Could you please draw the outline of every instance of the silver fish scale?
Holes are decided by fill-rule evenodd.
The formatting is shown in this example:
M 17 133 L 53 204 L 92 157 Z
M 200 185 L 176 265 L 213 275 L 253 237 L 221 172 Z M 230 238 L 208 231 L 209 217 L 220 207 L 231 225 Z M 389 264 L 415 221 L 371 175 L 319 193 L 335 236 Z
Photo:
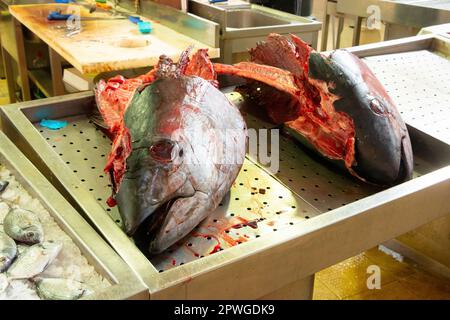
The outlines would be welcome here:
M 54 278 L 44 278 L 36 280 L 36 290 L 41 299 L 56 300 L 74 300 L 78 299 L 84 295 L 84 294 L 89 292 L 89 291 L 86 285 L 78 281 L 72 279 Z
M 361 199 L 378 191 L 375 187 L 367 185 L 321 161 L 305 152 L 303 148 L 281 135 L 280 140 L 280 169 L 275 175 L 270 174 L 254 161 L 247 158 L 240 173 L 230 191 L 221 204 L 211 215 L 186 237 L 164 252 L 150 259 L 155 268 L 161 272 L 242 243 L 257 238 L 288 230 L 291 225 L 302 223 L 305 219 Z M 71 170 L 78 176 L 80 183 L 98 202 L 118 225 L 123 226 L 117 207 L 109 208 L 105 201 L 111 194 L 109 177 L 102 171 L 112 144 L 110 140 L 90 122 L 85 115 L 59 119 L 68 121 L 68 126 L 59 130 L 51 130 L 34 125 L 66 164 L 67 170 Z M 244 111 L 243 113 L 249 128 L 270 128 L 274 126 Z M 243 100 L 239 93 L 228 92 L 227 96 L 237 105 L 242 104 Z M 427 164 L 415 163 L 421 166 L 421 173 L 431 171 Z
M 62 249 L 62 243 L 54 242 L 43 242 L 45 243 L 36 244 L 27 248 L 13 263 L 8 269 L 6 275 L 12 279 L 29 279 L 43 272 L 54 260 Z
M 17 247 L 15 241 L 4 232 L 0 230 L 0 273 L 7 269 L 17 254 Z
M 367 57 L 363 59 L 383 84 L 397 105 L 400 112 L 405 121 L 410 125 L 450 145 L 450 124 L 448 120 L 450 116 L 450 64 L 448 58 L 427 50 L 419 50 L 407 52 Z

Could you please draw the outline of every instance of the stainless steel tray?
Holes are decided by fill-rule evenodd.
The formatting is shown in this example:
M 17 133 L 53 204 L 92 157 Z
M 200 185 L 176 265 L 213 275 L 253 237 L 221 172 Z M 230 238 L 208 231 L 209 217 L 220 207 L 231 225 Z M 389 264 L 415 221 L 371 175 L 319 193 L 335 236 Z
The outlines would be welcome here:
M 383 190 L 360 182 L 318 158 L 287 138 L 282 137 L 280 142 L 281 154 L 280 170 L 274 177 L 252 160 L 247 160 L 229 195 L 218 209 L 188 237 L 161 255 L 147 258 L 120 229 L 121 222 L 116 210 L 108 210 L 104 202 L 111 191 L 102 170 L 110 145 L 109 140 L 91 124 L 86 116 L 92 109 L 95 100 L 90 92 L 2 107 L 2 124 L 5 131 L 50 180 L 93 225 L 144 281 L 150 290 L 150 298 L 260 298 L 309 276 L 321 269 L 449 213 L 445 204 L 450 188 L 450 146 L 409 125 L 415 156 L 414 179 L 395 187 Z M 69 120 L 69 126 L 62 130 L 51 132 L 38 127 L 37 123 L 44 118 Z M 248 111 L 245 115 L 249 128 L 267 127 L 271 126 Z M 228 97 L 236 103 L 242 102 L 238 94 L 229 91 Z M 216 252 L 218 241 L 222 250 Z
M 101 237 L 94 230 L 44 177 L 2 132 L 0 132 L 0 161 L 15 177 L 18 182 L 35 198 L 39 200 L 67 235 L 69 235 L 89 262 L 96 270 L 100 274 L 110 282 L 112 285 L 85 298 L 88 299 L 143 299 L 148 298 L 148 293 L 143 283 L 135 276 L 127 265 Z
M 418 36 L 381 43 L 349 48 L 350 51 L 362 58 L 369 66 L 384 85 L 397 104 L 404 120 L 411 126 L 450 145 L 450 41 L 446 38 L 431 34 L 430 35 Z

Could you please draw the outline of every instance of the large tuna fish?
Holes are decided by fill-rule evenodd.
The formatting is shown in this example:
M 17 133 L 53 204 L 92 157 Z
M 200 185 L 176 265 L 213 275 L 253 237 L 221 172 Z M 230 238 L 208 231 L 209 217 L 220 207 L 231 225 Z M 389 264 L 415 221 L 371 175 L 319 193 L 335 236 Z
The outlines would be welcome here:
M 115 137 L 111 154 L 105 170 L 110 172 L 114 191 L 113 198 L 117 203 L 127 233 L 133 235 L 139 227 L 140 235 L 143 228 L 150 241 L 150 253 L 159 253 L 186 235 L 216 208 L 235 180 L 244 160 L 246 140 L 246 125 L 239 111 L 216 87 L 215 74 L 205 50 L 199 50 L 190 61 L 187 51 L 182 55 L 178 64 L 174 64 L 170 59 L 163 57 L 152 73 L 130 81 L 120 78 L 98 83 L 96 97 L 100 112 L 109 128 Z
M 266 41 L 259 43 L 250 53 L 252 62 L 242 62 L 233 66 L 215 64 L 215 72 L 240 76 L 250 80 L 243 90 L 261 106 L 265 108 L 273 121 L 278 124 L 285 123 L 286 127 L 304 142 L 329 159 L 341 161 L 352 174 L 363 180 L 381 185 L 390 185 L 402 182 L 411 178 L 413 166 L 413 157 L 411 144 L 407 129 L 394 103 L 373 73 L 359 58 L 345 50 L 337 50 L 326 56 L 315 51 L 293 34 L 290 39 L 276 34 L 271 34 Z

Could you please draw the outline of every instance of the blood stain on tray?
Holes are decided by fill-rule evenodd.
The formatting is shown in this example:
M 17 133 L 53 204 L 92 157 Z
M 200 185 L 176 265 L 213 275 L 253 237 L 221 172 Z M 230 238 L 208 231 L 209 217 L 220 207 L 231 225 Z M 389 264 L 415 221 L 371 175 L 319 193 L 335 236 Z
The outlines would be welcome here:
M 288 191 L 272 177 L 251 160 L 247 158 L 238 177 L 233 184 L 230 194 L 223 199 L 219 208 L 192 232 L 207 236 L 205 237 L 196 237 L 191 233 L 164 252 L 155 256 L 147 255 L 152 264 L 159 270 L 165 271 L 204 257 L 216 253 L 274 232 L 274 227 L 270 227 L 264 222 L 272 220 L 279 220 L 276 225 L 279 230 L 283 225 L 289 226 L 289 221 L 304 220 L 303 215 L 299 214 L 302 209 L 308 208 L 307 204 L 298 199 L 295 194 Z M 111 210 L 105 201 L 110 195 L 110 184 L 108 188 L 103 179 L 98 179 L 103 173 L 100 169 L 104 163 L 107 152 L 110 148 L 102 133 L 92 129 L 92 124 L 88 124 L 89 120 L 83 116 L 82 120 L 78 121 L 76 127 L 71 126 L 56 133 L 46 129 L 43 134 L 49 144 L 57 145 L 56 152 L 63 153 L 66 158 L 76 151 L 76 146 L 81 149 L 77 144 L 77 140 L 70 139 L 71 135 L 79 136 L 82 129 L 84 137 L 97 142 L 98 154 L 92 155 L 84 162 L 70 161 L 71 170 L 77 170 L 80 180 L 85 179 L 84 186 L 98 199 L 102 198 L 102 206 L 115 221 L 119 219 L 118 210 Z M 80 175 L 83 171 L 82 164 L 91 173 L 93 165 L 99 171 L 91 176 Z M 287 212 L 282 215 L 276 215 L 276 212 Z M 147 247 L 141 249 L 145 255 Z M 61 139 L 57 144 L 54 139 Z M 307 214 L 312 213 L 307 209 Z M 90 152 L 93 146 L 89 146 Z M 68 158 L 63 161 L 68 162 Z M 72 141 L 72 145 L 68 144 Z M 282 198 L 278 198 L 281 194 Z
M 188 244 L 185 244 L 184 248 L 185 247 L 193 256 L 198 258 L 200 256 L 199 253 L 198 253 L 194 250 L 193 250 L 191 246 L 188 245 L 190 244 L 193 245 L 190 243 Z

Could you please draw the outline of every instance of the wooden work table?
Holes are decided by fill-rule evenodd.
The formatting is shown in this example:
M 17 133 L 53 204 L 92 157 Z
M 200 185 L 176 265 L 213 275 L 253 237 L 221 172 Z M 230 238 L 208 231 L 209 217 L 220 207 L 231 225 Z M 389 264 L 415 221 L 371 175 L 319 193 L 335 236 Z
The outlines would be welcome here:
M 152 66 L 158 61 L 160 55 L 164 54 L 176 60 L 182 51 L 192 44 L 196 48 L 209 48 L 209 55 L 213 58 L 220 57 L 219 48 L 213 48 L 177 32 L 157 22 L 145 18 L 141 20 L 151 21 L 154 30 L 149 34 L 140 34 L 138 26 L 127 19 L 101 20 L 83 20 L 84 17 L 95 18 L 110 18 L 114 16 L 107 12 L 99 12 L 89 13 L 86 8 L 79 6 L 59 4 L 39 4 L 37 5 L 14 5 L 9 7 L 10 13 L 16 20 L 17 25 L 21 24 L 30 30 L 49 46 L 51 68 L 53 88 L 53 95 L 65 94 L 62 79 L 61 57 L 66 60 L 83 74 L 95 74 L 110 71 Z M 79 8 L 81 13 L 81 30 L 78 34 L 69 35 L 66 21 L 49 21 L 47 17 L 50 11 L 60 10 L 65 14 L 71 7 Z

